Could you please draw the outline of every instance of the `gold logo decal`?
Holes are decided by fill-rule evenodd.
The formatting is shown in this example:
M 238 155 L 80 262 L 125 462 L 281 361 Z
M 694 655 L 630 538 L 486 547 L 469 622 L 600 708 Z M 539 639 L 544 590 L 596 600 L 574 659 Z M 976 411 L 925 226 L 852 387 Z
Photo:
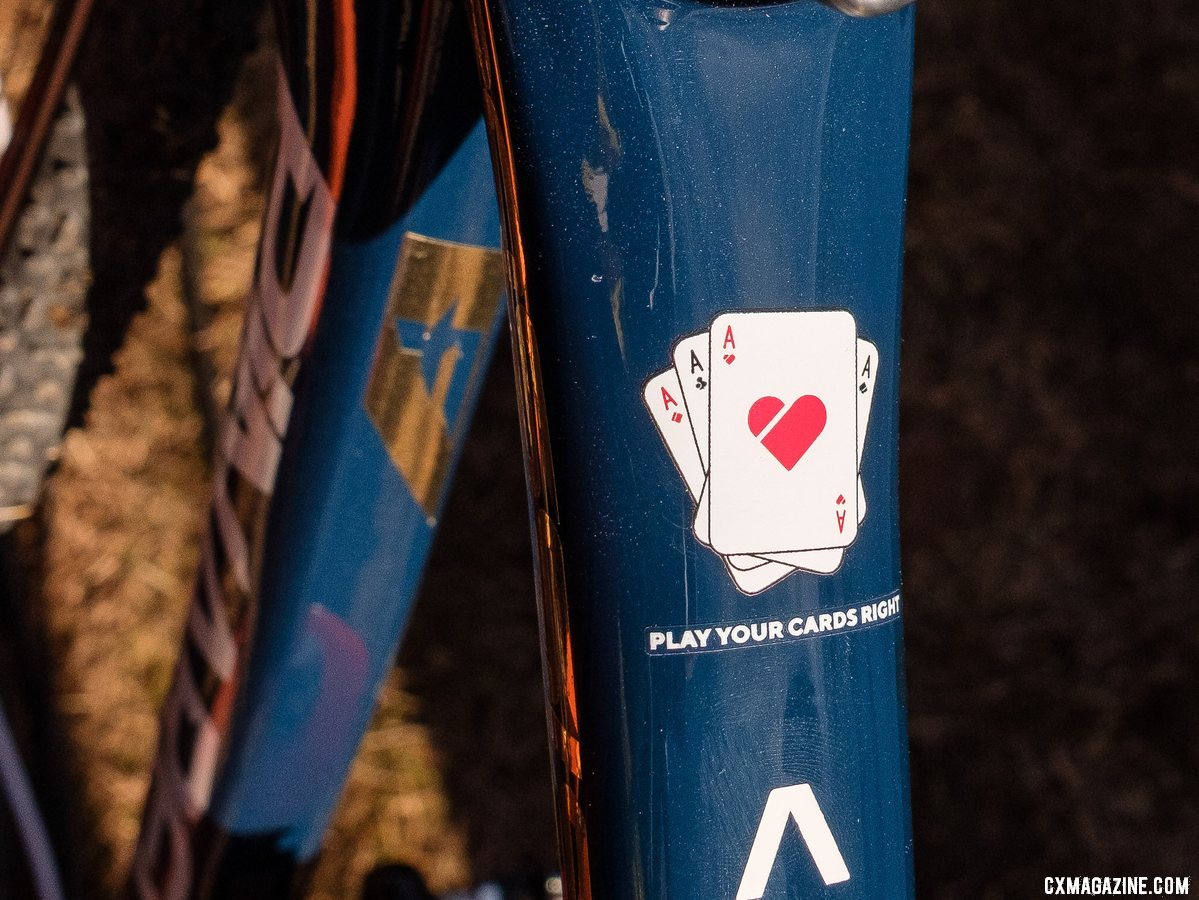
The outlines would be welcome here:
M 503 258 L 498 250 L 450 242 L 409 233 L 405 236 L 365 396 L 365 407 L 390 456 L 419 505 L 430 518 L 435 513 L 447 472 L 452 448 L 461 426 L 464 405 L 481 376 L 479 351 L 485 342 L 503 294 Z

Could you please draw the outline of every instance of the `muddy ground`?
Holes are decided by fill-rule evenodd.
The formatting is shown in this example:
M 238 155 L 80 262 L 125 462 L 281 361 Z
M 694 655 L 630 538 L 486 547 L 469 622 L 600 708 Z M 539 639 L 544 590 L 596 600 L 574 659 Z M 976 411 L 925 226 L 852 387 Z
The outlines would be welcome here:
M 1184 0 L 1039 4 L 920 0 L 906 289 L 901 469 L 915 832 L 919 896 L 938 899 L 1040 897 L 1046 874 L 1199 874 L 1199 463 L 1199 318 L 1195 312 L 1199 267 L 1199 9 Z M 257 8 L 234 0 L 104 0 L 82 62 L 96 165 L 96 338 L 78 406 L 82 428 L 70 438 L 34 543 L 58 665 L 57 684 L 77 747 L 88 812 L 79 824 L 81 866 L 111 890 L 126 863 L 154 718 L 186 593 L 206 478 L 177 248 L 199 160 L 216 147 L 221 111 L 252 135 L 255 111 L 227 112 L 238 66 L 256 39 Z M 319 887 L 324 897 L 348 897 L 375 859 L 414 860 L 440 884 L 549 862 L 553 855 L 532 603 L 523 499 L 510 370 L 499 352 L 398 670 L 349 790 Z M 252 238 L 255 150 L 248 146 L 226 220 L 210 227 L 237 244 Z M 123 496 L 87 477 L 89 470 L 126 479 Z M 121 343 L 116 376 L 95 380 Z M 125 334 L 150 285 L 151 308 Z M 85 585 L 100 591 L 108 606 L 85 601 Z M 133 402 L 150 403 L 141 416 L 123 409 Z M 96 688 L 98 665 L 111 677 Z

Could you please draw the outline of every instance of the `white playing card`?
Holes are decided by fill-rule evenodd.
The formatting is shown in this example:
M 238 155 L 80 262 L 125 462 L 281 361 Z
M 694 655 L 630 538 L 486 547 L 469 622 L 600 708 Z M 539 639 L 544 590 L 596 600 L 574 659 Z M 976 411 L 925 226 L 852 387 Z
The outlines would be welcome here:
M 716 317 L 709 334 L 709 421 L 708 535 L 714 551 L 723 554 L 766 554 L 847 547 L 856 538 L 858 495 L 856 328 L 852 315 L 845 311 L 733 312 Z
M 877 346 L 868 340 L 858 338 L 857 343 L 857 365 L 858 373 L 856 386 L 858 407 L 858 443 L 857 447 L 859 468 L 860 468 L 870 416 L 878 368 L 879 358 Z
M 858 519 L 860 524 L 866 514 L 866 500 L 860 475 L 865 443 L 871 412 L 878 367 L 878 350 L 876 345 L 860 337 L 857 341 L 857 369 L 858 373 L 857 390 L 857 462 L 859 471 L 858 490 Z
M 685 485 L 693 500 L 697 498 L 702 490 L 706 475 L 695 441 L 692 424 L 683 401 L 683 395 L 674 369 L 670 368 L 652 377 L 643 388 L 643 399 L 647 407 L 671 458 L 683 479 Z
M 844 554 L 844 548 L 836 548 L 754 556 L 738 555 L 727 558 L 732 559 L 766 560 L 787 565 L 805 571 L 821 574 L 831 574 L 840 567 Z M 709 546 L 706 530 L 700 535 L 700 524 L 707 525 L 709 520 L 707 501 L 707 486 L 706 481 L 697 504 L 695 523 L 696 536 L 705 546 Z
M 857 462 L 859 473 L 857 484 L 858 504 L 858 524 L 864 520 L 866 513 L 866 499 L 860 472 L 866 433 L 868 427 L 878 366 L 878 351 L 874 343 L 861 339 L 857 339 L 857 381 L 855 385 L 857 402 Z M 767 554 L 763 558 L 799 567 L 808 565 L 810 553 L 826 554 L 831 551 L 802 551 L 789 553 Z
M 676 343 L 673 353 L 674 367 L 679 380 L 687 410 L 690 416 L 705 476 L 708 468 L 708 440 L 709 421 L 708 384 L 708 333 L 706 330 Z
M 857 397 L 857 462 L 859 473 L 857 485 L 858 499 L 858 523 L 862 522 L 866 514 L 866 499 L 860 471 L 878 367 L 878 352 L 875 344 L 863 339 L 857 339 L 858 392 Z M 800 551 L 764 557 L 821 574 L 829 574 L 839 568 L 844 552 L 837 550 Z M 696 537 L 706 546 L 710 546 L 707 528 L 709 521 L 705 483 L 698 502 L 695 523 Z M 676 346 L 675 358 L 677 373 L 680 356 L 690 365 L 694 366 L 694 361 L 688 356 L 692 348 L 683 347 L 689 342 L 693 343 L 706 335 L 700 335 L 685 339 Z M 707 431 L 701 431 L 693 417 L 692 425 L 701 448 L 708 443 Z M 703 378 L 703 389 L 695 382 L 696 390 L 702 390 L 705 402 L 707 379 Z M 684 399 L 688 401 L 688 391 L 684 385 Z M 683 348 L 684 354 L 679 354 L 679 348 Z M 697 405 L 692 400 L 690 406 Z M 760 557 L 747 557 L 754 560 Z M 747 558 L 740 555 L 737 559 Z
M 747 595 L 753 595 L 761 592 L 772 586 L 796 571 L 795 567 L 775 562 L 767 562 L 748 571 L 742 571 L 735 568 L 725 559 L 729 574 L 739 589 Z
M 723 557 L 728 563 L 732 567 L 740 571 L 749 571 L 757 568 L 769 562 L 766 558 L 752 555 L 739 554 Z
M 653 377 L 644 385 L 643 398 L 671 458 L 683 479 L 692 500 L 696 502 L 705 480 L 705 476 L 686 409 L 682 404 L 678 378 L 673 367 Z M 795 570 L 792 566 L 755 557 L 724 558 L 727 568 L 738 588 L 747 594 L 756 594 L 776 583 Z

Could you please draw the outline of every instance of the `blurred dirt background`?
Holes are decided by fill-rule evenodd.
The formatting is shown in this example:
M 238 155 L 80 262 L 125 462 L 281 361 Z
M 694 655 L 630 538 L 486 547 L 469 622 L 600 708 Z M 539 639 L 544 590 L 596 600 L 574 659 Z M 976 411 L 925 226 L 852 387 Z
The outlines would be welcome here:
M 1199 317 L 1193 313 L 1199 265 L 1199 9 L 1183 0 L 1046 4 L 920 0 L 907 271 L 901 455 L 914 805 L 919 896 L 931 899 L 1037 897 L 1046 874 L 1199 874 L 1199 463 Z M 78 393 L 76 420 L 37 521 L 22 535 L 32 555 L 81 811 L 73 823 L 85 896 L 113 897 L 127 864 L 193 569 L 207 490 L 202 404 L 222 402 L 252 265 L 270 137 L 269 49 L 258 49 L 260 8 L 237 0 L 103 1 L 80 65 L 94 158 L 96 334 Z M 351 778 L 316 884 L 319 898 L 354 897 L 363 872 L 383 859 L 411 861 L 442 889 L 482 876 L 549 866 L 553 854 L 528 545 L 509 365 L 500 349 L 405 647 Z M 188 295 L 205 311 L 197 337 L 190 338 Z M 211 373 L 215 400 L 196 382 L 195 370 Z
M 217 7 L 187 28 L 163 46 L 123 9 L 103 9 L 92 39 L 118 42 L 88 46 L 80 65 L 93 99 L 87 109 L 94 142 L 97 218 L 107 217 L 91 304 L 99 322 L 80 394 L 80 425 L 70 430 L 35 526 L 23 537 L 35 562 L 40 622 L 48 634 L 57 704 L 71 753 L 75 886 L 80 896 L 116 897 L 129 866 L 157 736 L 159 707 L 169 687 L 197 560 L 209 489 L 205 409 L 222 410 L 229 394 L 245 298 L 253 273 L 264 187 L 273 155 L 274 68 L 271 35 L 259 35 L 256 14 Z M 431 613 L 439 624 L 413 623 L 427 633 L 410 665 L 396 667 L 352 772 L 311 895 L 325 900 L 356 895 L 363 875 L 377 864 L 400 860 L 416 865 L 437 891 L 467 885 L 478 875 L 551 870 L 554 866 L 535 630 L 519 468 L 498 487 L 480 488 L 494 457 L 518 461 L 519 443 L 504 368 L 481 405 L 492 411 L 462 465 L 468 485 L 451 500 L 450 519 L 475 518 L 474 504 L 485 502 L 494 527 L 511 538 L 490 542 L 489 555 L 500 574 L 484 583 L 447 560 L 429 576 L 426 593 L 449 595 Z M 449 673 L 458 686 L 435 701 L 453 721 L 450 747 L 467 750 L 457 732 L 462 722 L 474 761 L 450 763 L 407 684 L 437 684 Z M 492 614 L 477 612 L 483 605 L 495 606 L 490 639 L 466 652 L 493 657 L 463 670 L 462 649 L 444 643 Z M 452 817 L 442 772 L 452 766 L 464 791 L 483 790 L 467 816 Z M 190 97 L 175 55 L 194 39 L 189 58 L 195 66 L 220 62 Z M 135 72 L 141 75 L 117 103 L 100 95 Z M 528 648 L 520 659 L 504 659 L 496 650 L 508 642 Z M 462 556 L 446 545 L 479 536 L 449 534 L 437 553 Z M 148 197 L 155 181 L 170 197 Z M 463 674 L 483 679 L 479 685 L 462 684 Z M 505 519 L 515 508 L 520 529 Z M 486 836 L 470 829 L 485 820 Z
M 10 2 L 0 5 L 0 71 L 3 75 L 3 92 L 8 103 L 10 118 L 15 119 L 33 76 L 39 55 L 39 51 L 49 26 L 54 7 L 50 0 L 29 0 L 29 2 Z

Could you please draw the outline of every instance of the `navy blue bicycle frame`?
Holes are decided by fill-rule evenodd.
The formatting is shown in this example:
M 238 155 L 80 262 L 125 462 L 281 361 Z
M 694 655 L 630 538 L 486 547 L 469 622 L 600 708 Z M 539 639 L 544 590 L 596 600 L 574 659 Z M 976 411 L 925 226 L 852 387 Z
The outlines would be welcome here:
M 734 3 L 688 0 L 471 0 L 504 224 L 535 536 L 561 851 L 570 898 L 688 898 L 828 897 L 883 900 L 913 896 L 902 647 L 896 475 L 900 282 L 911 81 L 912 9 L 864 18 L 816 2 Z M 831 490 L 820 528 L 854 534 L 851 508 L 860 516 L 855 539 L 777 537 L 805 566 L 765 587 L 730 557 L 726 562 L 698 539 L 701 498 L 711 489 L 710 542 L 717 544 L 718 503 L 734 509 L 732 463 L 718 471 L 718 452 L 747 427 L 746 407 L 729 418 L 715 392 L 764 321 L 795 332 L 799 357 L 778 359 L 773 375 L 793 381 L 791 370 L 826 351 L 841 407 L 815 393 L 801 397 L 742 464 L 748 472 L 781 464 L 806 479 L 794 433 L 838 420 L 859 368 L 874 405 L 859 457 L 861 498 Z M 689 448 L 667 434 L 710 413 L 710 430 L 693 428 L 698 449 L 712 453 L 706 485 Z M 747 413 L 754 433 L 795 397 L 763 396 Z M 767 534 L 754 543 L 726 542 L 733 555 L 774 549 Z M 691 381 L 712 396 L 680 405 Z M 701 334 L 694 359 L 676 348 Z M 776 498 L 758 493 L 751 501 L 765 512 Z M 782 529 L 810 514 L 797 506 Z
M 430 0 L 396 3 L 313 0 L 280 5 L 282 144 L 231 413 L 222 441 L 209 541 L 171 698 L 131 886 L 138 897 L 289 897 L 301 893 L 414 596 L 492 338 L 506 274 L 530 495 L 555 796 L 566 897 L 903 899 L 912 895 L 896 490 L 900 270 L 910 92 L 912 10 L 863 17 L 903 3 L 729 2 L 690 0 Z M 820 385 L 753 405 L 747 424 L 762 439 L 745 471 L 778 464 L 823 491 L 801 458 L 828 445 L 842 486 L 818 526 L 830 539 L 780 536 L 778 545 L 721 546 L 730 467 L 717 464 L 724 439 L 747 427 L 744 408 L 730 420 L 715 398 L 747 338 L 764 321 L 828 366 L 811 369 Z M 480 95 L 491 143 L 490 165 L 477 117 Z M 469 62 L 468 10 L 483 92 Z M 502 220 L 505 256 L 490 254 Z M 683 392 L 702 381 L 711 401 Z

